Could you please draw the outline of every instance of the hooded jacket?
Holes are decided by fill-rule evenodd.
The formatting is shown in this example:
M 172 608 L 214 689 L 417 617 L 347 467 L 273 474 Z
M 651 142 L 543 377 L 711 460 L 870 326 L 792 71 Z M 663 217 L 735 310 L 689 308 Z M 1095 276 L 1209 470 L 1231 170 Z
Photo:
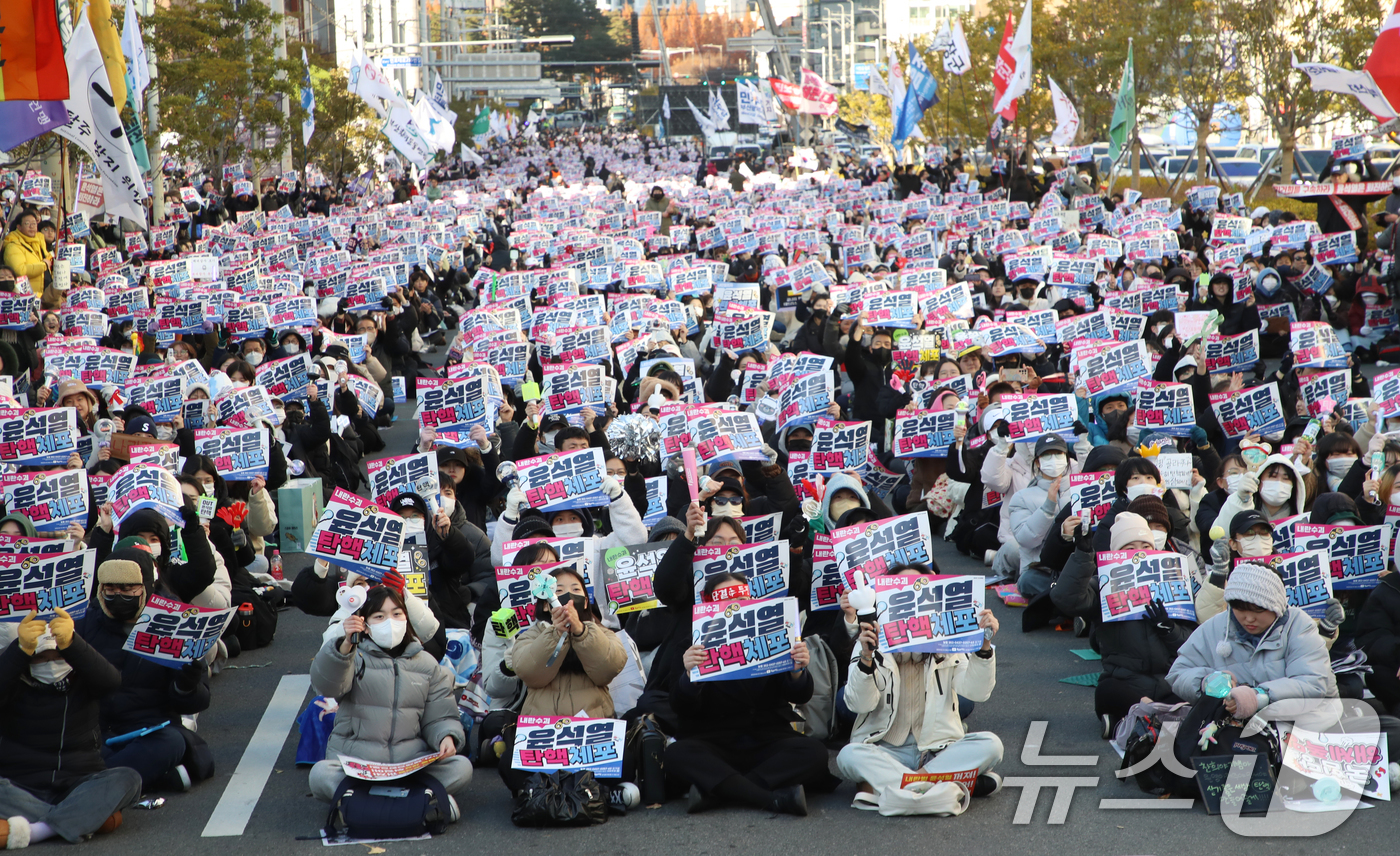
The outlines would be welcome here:
M 1358 645 L 1366 652 L 1368 660 L 1378 673 L 1383 672 L 1394 675 L 1400 667 L 1400 574 L 1390 573 L 1381 577 L 1379 583 L 1369 594 L 1361 610 L 1355 629 L 1355 638 Z
M 1052 501 L 1049 496 L 1049 486 L 1052 480 L 1038 475 L 1024 488 L 1007 499 L 1009 521 L 1012 533 L 1019 547 L 1021 572 L 1040 561 L 1041 548 L 1059 510 L 1069 503 L 1068 477 L 1063 479 L 1056 499 Z M 1065 469 L 1068 476 L 1068 461 Z
M 1230 493 L 1221 504 L 1219 511 L 1214 519 L 1209 522 L 1198 518 L 1198 528 L 1208 539 L 1211 527 L 1218 525 L 1228 532 L 1230 523 L 1239 512 L 1245 510 L 1257 509 L 1266 514 L 1257 492 L 1244 497 L 1237 493 Z M 1288 504 L 1289 509 L 1277 519 L 1302 513 L 1307 507 L 1308 492 L 1304 475 L 1298 471 L 1289 458 L 1278 453 L 1266 458 L 1258 473 L 1262 474 L 1275 464 L 1285 464 L 1293 477 L 1294 490 Z M 1201 528 L 1200 523 L 1208 524 Z
M 551 665 L 549 661 L 561 636 L 551 622 L 538 620 L 517 636 L 506 656 L 506 666 L 514 671 L 528 688 L 521 711 L 523 715 L 572 716 L 583 710 L 591 717 L 606 718 L 625 712 L 615 710 L 608 684 L 625 668 L 627 657 L 625 649 L 614 633 L 593 620 L 583 620 L 584 633 L 577 637 L 570 635 Z M 562 670 L 569 652 L 575 653 L 583 668 L 583 673 Z
M 1265 689 L 1272 702 L 1288 699 L 1319 698 L 1337 698 L 1338 694 L 1328 652 L 1314 620 L 1299 608 L 1290 607 L 1263 635 L 1256 647 L 1234 618 L 1228 609 L 1202 623 L 1181 648 L 1166 678 L 1177 696 L 1189 702 L 1201 698 L 1203 680 L 1213 671 L 1227 671 L 1235 677 L 1237 684 Z
M 178 724 L 180 716 L 205 711 L 210 705 L 209 679 L 206 673 L 192 691 L 181 690 L 176 680 L 183 673 L 124 650 L 133 625 L 108 617 L 98 603 L 99 595 L 90 603 L 84 616 L 76 621 L 76 636 L 81 636 L 121 673 L 120 687 L 104 697 L 101 703 L 101 725 L 104 736 L 111 737 L 171 720 Z
M 995 651 L 986 659 L 975 654 L 925 655 L 925 704 L 921 727 L 914 736 L 920 751 L 938 751 L 963 738 L 967 732 L 959 711 L 959 695 L 975 703 L 989 700 L 996 678 Z M 869 673 L 860 667 L 860 649 L 858 645 L 852 652 L 847 682 L 843 694 L 846 705 L 856 716 L 850 743 L 879 743 L 893 723 L 901 700 L 902 689 L 899 670 L 889 655 L 878 655 Z
M 386 763 L 405 762 L 437 751 L 443 737 L 451 736 L 459 749 L 465 746 L 465 732 L 459 718 L 452 674 L 427 653 L 417 641 L 409 641 L 398 656 L 393 656 L 367 637 L 347 655 L 339 650 L 340 639 L 329 640 L 320 648 L 311 665 L 311 683 L 316 693 L 338 701 L 339 709 L 327 746 L 327 757 L 340 753 L 367 760 Z
M 1379 298 L 1375 306 L 1382 308 L 1389 306 L 1391 302 L 1386 289 L 1375 275 L 1368 275 L 1360 278 L 1357 282 L 1355 292 L 1355 297 L 1351 302 L 1348 318 L 1348 329 L 1352 335 L 1360 335 L 1362 326 L 1367 326 L 1365 322 L 1365 312 L 1368 307 L 1362 298 L 1363 294 L 1374 294 Z
M 47 261 L 51 254 L 47 249 L 43 235 L 37 233 L 31 238 L 24 235 L 17 229 L 5 236 L 3 243 L 3 260 L 5 265 L 13 270 L 16 274 L 28 277 L 32 289 L 36 296 L 41 295 L 44 287 L 44 279 L 48 269 Z
M 870 499 L 860 480 L 843 472 L 832 475 L 827 482 L 821 503 L 821 514 L 829 532 L 837 528 L 837 520 L 831 516 L 831 503 L 837 491 L 844 489 L 853 491 L 860 500 L 861 507 L 868 509 L 872 508 Z

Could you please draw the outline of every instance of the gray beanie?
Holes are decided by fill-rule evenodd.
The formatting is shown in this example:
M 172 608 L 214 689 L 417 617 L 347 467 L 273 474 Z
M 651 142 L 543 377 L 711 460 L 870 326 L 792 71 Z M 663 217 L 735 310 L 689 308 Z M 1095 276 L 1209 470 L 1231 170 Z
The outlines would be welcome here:
M 1256 564 L 1243 563 L 1236 566 L 1228 577 L 1224 591 L 1224 597 L 1227 602 L 1243 601 L 1266 609 L 1281 617 L 1287 613 L 1288 607 L 1287 592 L 1281 579 L 1277 573 L 1269 568 Z
M 657 522 L 651 529 L 649 533 L 648 542 L 659 542 L 665 535 L 674 534 L 678 537 L 683 537 L 686 532 L 686 524 L 681 520 L 672 516 L 666 516 Z

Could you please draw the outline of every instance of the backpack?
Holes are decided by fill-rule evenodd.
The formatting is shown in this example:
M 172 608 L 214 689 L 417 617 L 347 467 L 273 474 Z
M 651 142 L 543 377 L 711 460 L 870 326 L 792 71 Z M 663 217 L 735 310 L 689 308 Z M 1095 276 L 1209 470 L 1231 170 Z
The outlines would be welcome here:
M 803 734 L 818 740 L 827 740 L 836 733 L 836 694 L 840 680 L 838 663 L 831 649 L 824 638 L 819 635 L 805 637 L 810 656 L 808 671 L 812 678 L 814 687 L 810 700 L 796 708 L 805 722 Z
M 451 820 L 449 798 L 441 783 L 433 776 L 421 770 L 407 777 L 381 782 L 370 782 L 345 777 L 333 796 L 324 831 L 327 838 L 346 837 L 371 840 L 418 837 L 425 833 L 441 834 Z
M 253 589 L 234 587 L 231 593 L 232 605 L 238 609 L 230 621 L 224 635 L 237 637 L 241 651 L 264 647 L 271 644 L 276 633 L 278 618 L 276 609 Z M 252 609 L 248 613 L 240 608 L 248 604 Z

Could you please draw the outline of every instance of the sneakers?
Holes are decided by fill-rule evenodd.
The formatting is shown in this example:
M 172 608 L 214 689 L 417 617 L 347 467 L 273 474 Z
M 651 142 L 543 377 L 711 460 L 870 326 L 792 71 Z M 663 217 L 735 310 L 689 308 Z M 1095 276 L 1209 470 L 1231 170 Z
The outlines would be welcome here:
M 121 811 L 116 811 L 106 819 L 102 825 L 96 830 L 96 834 L 109 834 L 114 832 L 121 827 L 123 820 Z
M 184 792 L 189 791 L 193 783 L 185 765 L 177 765 L 163 777 L 162 783 L 169 789 Z
M 608 808 L 611 812 L 622 816 L 626 815 L 628 809 L 635 808 L 640 805 L 640 792 L 636 785 L 630 782 L 623 782 L 608 788 Z
M 984 565 L 987 567 L 991 567 L 997 554 L 997 551 L 989 549 L 984 554 Z
M 774 810 L 780 813 L 790 814 L 795 816 L 804 817 L 808 815 L 808 809 L 803 786 L 797 785 L 774 790 Z
M 447 798 L 448 802 L 448 823 L 455 823 L 461 818 L 460 810 L 454 796 L 449 794 Z
M 980 798 L 989 796 L 1001 790 L 1003 783 L 1003 778 L 999 773 L 989 772 L 978 775 L 971 791 L 971 796 Z
M 1101 732 L 1101 738 L 1106 740 L 1111 738 L 1113 734 L 1113 728 L 1114 724 L 1111 716 L 1105 713 L 1100 716 Z
M 854 797 L 851 807 L 856 809 L 870 811 L 879 811 L 879 798 L 878 794 L 858 791 Z
M 1075 616 L 1073 623 L 1074 629 L 1074 636 L 1077 638 L 1086 638 L 1089 634 L 1090 628 L 1085 619 L 1081 616 Z

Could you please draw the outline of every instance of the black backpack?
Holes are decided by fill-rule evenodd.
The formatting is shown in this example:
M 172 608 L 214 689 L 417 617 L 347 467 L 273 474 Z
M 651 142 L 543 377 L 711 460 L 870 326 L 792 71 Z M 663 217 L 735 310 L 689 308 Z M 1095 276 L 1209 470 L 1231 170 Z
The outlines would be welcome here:
M 324 832 L 327 838 L 345 837 L 369 840 L 418 837 L 425 833 L 442 834 L 451 820 L 449 798 L 441 783 L 423 770 L 406 777 L 382 782 L 369 782 L 346 777 L 339 785 L 333 797 Z

